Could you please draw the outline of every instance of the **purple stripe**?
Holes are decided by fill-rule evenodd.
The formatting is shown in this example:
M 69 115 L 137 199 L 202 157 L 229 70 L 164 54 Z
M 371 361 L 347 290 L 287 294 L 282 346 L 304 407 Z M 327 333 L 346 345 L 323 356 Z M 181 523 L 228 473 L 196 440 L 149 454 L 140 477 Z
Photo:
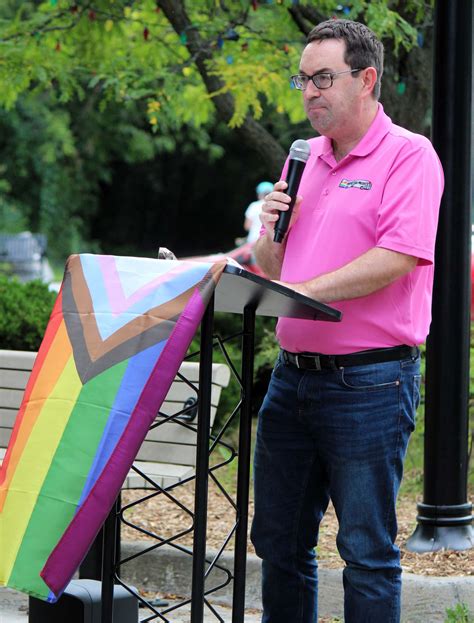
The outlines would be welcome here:
M 126 427 L 145 383 L 149 377 L 165 345 L 163 341 L 130 358 L 124 375 L 113 405 L 92 466 L 86 481 L 78 506 L 80 507 L 104 468 Z
M 143 391 L 127 426 L 107 465 L 73 520 L 68 527 L 48 559 L 40 575 L 54 594 L 59 595 L 75 573 L 104 521 L 117 496 L 150 425 L 162 403 L 190 344 L 206 307 L 197 288 L 182 313 Z

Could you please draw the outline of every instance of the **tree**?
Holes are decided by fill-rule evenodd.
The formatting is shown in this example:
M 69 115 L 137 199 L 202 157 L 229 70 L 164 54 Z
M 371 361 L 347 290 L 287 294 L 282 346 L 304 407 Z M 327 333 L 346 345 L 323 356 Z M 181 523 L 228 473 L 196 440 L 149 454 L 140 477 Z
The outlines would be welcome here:
M 315 23 L 334 15 L 364 20 L 384 38 L 387 55 L 381 101 L 394 119 L 414 130 L 429 133 L 431 9 L 419 0 L 352 1 L 347 6 L 328 1 L 264 0 L 136 0 L 39 1 L 5 0 L 0 6 L 0 230 L 17 231 L 27 228 L 48 235 L 50 257 L 61 262 L 68 253 L 82 251 L 154 255 L 157 243 L 168 245 L 182 256 L 229 249 L 241 231 L 244 202 L 252 198 L 256 181 L 277 178 L 289 145 L 296 138 L 308 138 L 313 132 L 304 118 L 300 94 L 289 88 L 288 76 L 296 70 L 306 34 Z M 224 201 L 227 219 L 221 220 Z
M 104 105 L 113 102 L 124 105 L 131 100 L 146 100 L 149 121 L 157 133 L 174 131 L 186 124 L 198 128 L 219 118 L 235 130 L 243 144 L 257 151 L 267 163 L 269 175 L 275 179 L 279 174 L 286 151 L 260 122 L 265 105 L 295 123 L 303 119 L 300 95 L 289 88 L 288 77 L 297 66 L 305 35 L 315 23 L 333 15 L 364 20 L 380 37 L 390 41 L 395 52 L 411 49 L 420 37 L 413 23 L 427 21 L 426 4 L 420 0 L 390 1 L 354 0 L 343 6 L 328 0 L 313 2 L 302 0 L 102 0 L 30 2 L 11 1 L 1 10 L 0 35 L 0 104 L 10 109 L 25 92 L 52 91 L 60 102 L 86 98 L 92 91 Z M 403 10 L 404 17 L 394 9 Z

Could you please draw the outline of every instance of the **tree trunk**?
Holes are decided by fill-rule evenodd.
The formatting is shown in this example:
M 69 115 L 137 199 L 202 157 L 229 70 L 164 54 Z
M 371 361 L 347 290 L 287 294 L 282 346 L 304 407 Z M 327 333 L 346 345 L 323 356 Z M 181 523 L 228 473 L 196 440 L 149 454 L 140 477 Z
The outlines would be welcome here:
M 212 51 L 208 43 L 201 36 L 197 28 L 193 26 L 187 14 L 182 0 L 158 0 L 157 3 L 177 34 L 186 33 L 187 40 L 186 46 L 201 76 L 207 91 L 211 95 L 217 92 L 225 86 L 218 77 L 209 75 L 206 63 L 212 59 Z M 245 145 L 257 152 L 267 163 L 268 177 L 275 180 L 279 178 L 286 155 L 285 151 L 273 136 L 259 123 L 248 114 L 244 121 L 235 131 Z M 228 123 L 232 117 L 235 109 L 233 97 L 230 93 L 222 93 L 211 98 L 220 119 Z

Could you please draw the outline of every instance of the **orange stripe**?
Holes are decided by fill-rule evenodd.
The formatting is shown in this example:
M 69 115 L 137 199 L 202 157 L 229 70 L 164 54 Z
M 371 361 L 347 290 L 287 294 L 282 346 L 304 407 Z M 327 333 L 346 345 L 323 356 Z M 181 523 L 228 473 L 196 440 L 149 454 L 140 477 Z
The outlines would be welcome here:
M 37 377 L 47 355 L 49 349 L 63 320 L 62 315 L 62 292 L 60 291 L 55 302 L 40 349 L 35 360 L 34 366 L 29 378 L 21 404 L 16 418 L 15 423 L 9 442 L 9 448 L 13 445 L 22 422 L 27 401 L 34 385 Z M 6 455 L 0 468 L 0 487 L 5 479 L 10 457 L 9 449 L 7 449 Z M 0 511 L 3 506 L 0 500 Z
M 0 511 L 1 513 L 12 477 L 33 428 L 45 402 L 54 388 L 66 365 L 72 353 L 71 347 L 64 322 L 61 321 L 54 336 L 54 340 L 49 341 L 49 350 L 40 349 L 42 356 L 40 361 L 36 360 L 34 368 L 35 375 L 31 375 L 14 428 L 2 468 L 3 482 L 0 480 Z
M 63 323 L 62 308 L 62 291 L 60 291 L 55 302 L 42 342 L 25 392 L 24 400 L 29 399 L 29 394 L 39 372 L 42 367 L 45 360 L 48 355 L 48 352 L 54 342 L 57 333 Z

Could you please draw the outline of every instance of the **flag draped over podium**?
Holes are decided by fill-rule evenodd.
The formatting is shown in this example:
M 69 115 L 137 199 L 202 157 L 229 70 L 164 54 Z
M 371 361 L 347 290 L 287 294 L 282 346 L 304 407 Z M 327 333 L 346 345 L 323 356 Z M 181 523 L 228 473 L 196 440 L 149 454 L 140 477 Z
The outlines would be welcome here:
M 61 288 L 31 374 L 0 472 L 0 583 L 52 602 L 57 600 L 79 566 L 111 508 L 143 440 L 165 397 L 199 324 L 211 295 L 226 264 L 226 259 L 214 263 L 106 256 L 83 254 L 69 258 Z

